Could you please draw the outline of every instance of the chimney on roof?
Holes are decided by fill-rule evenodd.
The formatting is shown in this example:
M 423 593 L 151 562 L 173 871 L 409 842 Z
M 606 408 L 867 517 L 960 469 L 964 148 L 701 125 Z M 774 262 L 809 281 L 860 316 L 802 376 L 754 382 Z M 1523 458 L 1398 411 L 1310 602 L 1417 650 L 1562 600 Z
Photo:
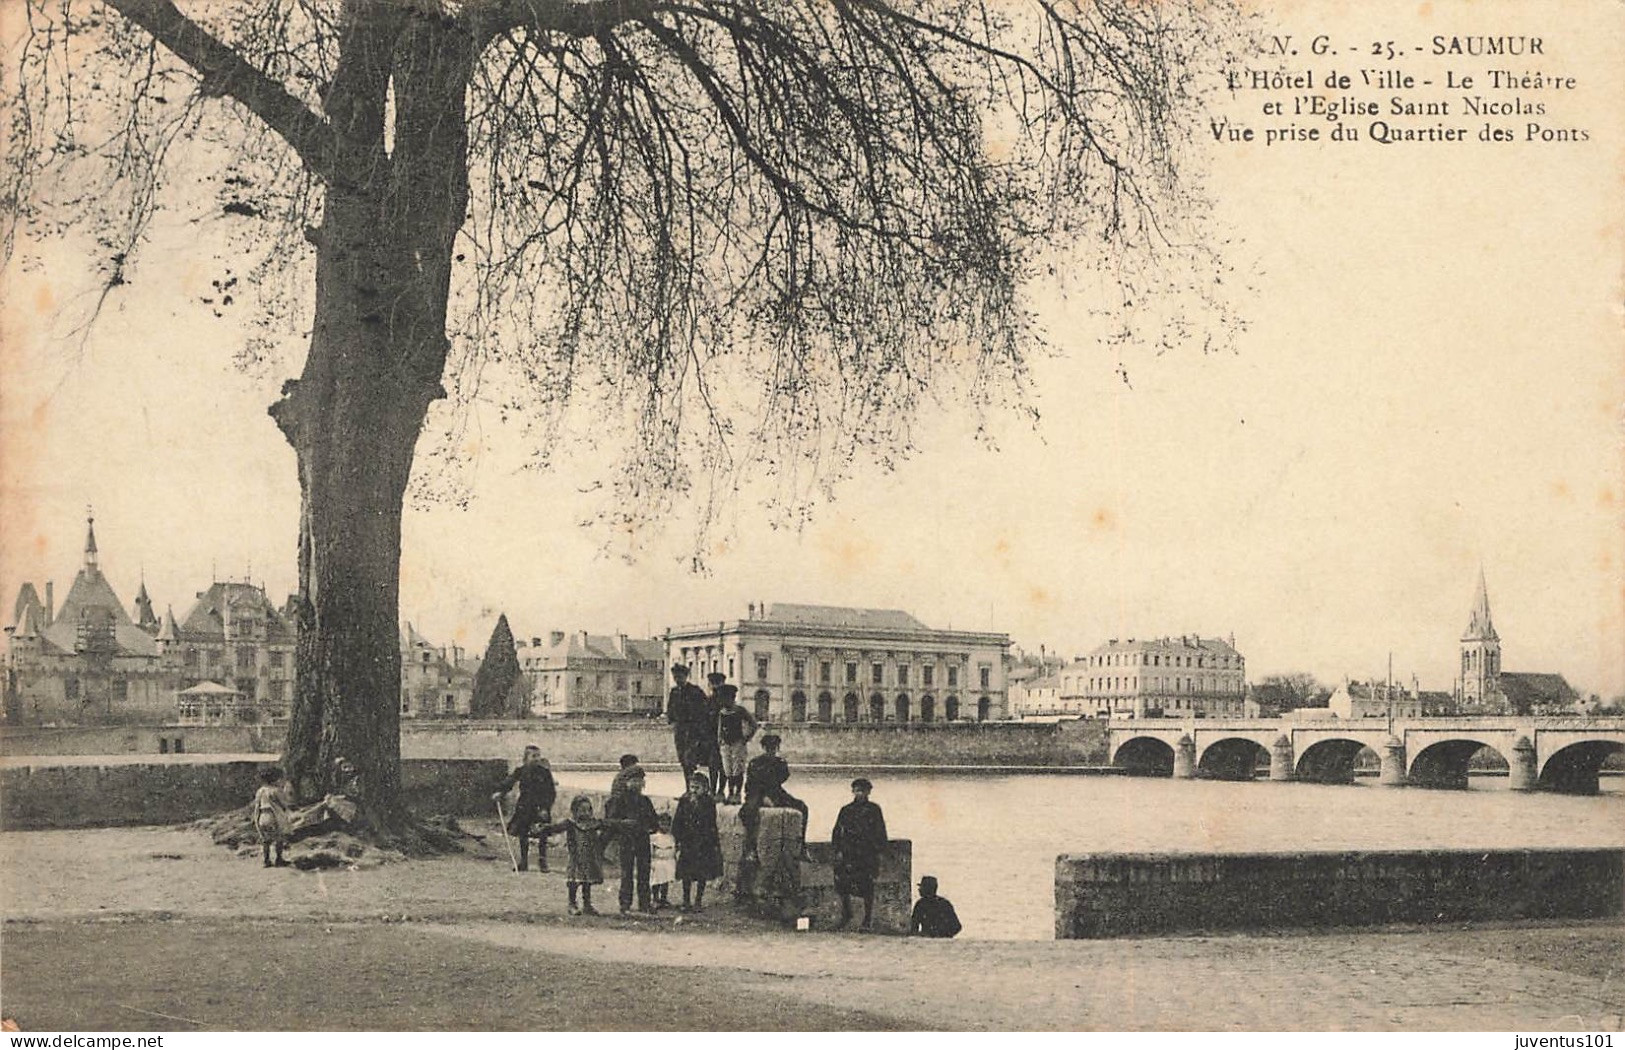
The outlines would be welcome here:
M 554 630 L 549 633 L 550 645 L 554 646 L 558 646 L 562 644 L 566 634 L 561 630 Z
M 55 612 L 54 603 L 54 582 L 48 580 L 45 584 L 45 626 L 50 627 L 54 621 Z
M 616 637 L 616 651 L 619 656 L 626 657 L 629 652 L 629 637 L 624 633 L 618 633 Z
M 756 614 L 756 606 L 754 602 L 750 602 L 748 605 L 748 611 L 747 618 L 754 619 Z
M 588 632 L 584 629 L 577 633 L 579 633 L 580 644 L 584 647 L 588 646 L 589 642 Z

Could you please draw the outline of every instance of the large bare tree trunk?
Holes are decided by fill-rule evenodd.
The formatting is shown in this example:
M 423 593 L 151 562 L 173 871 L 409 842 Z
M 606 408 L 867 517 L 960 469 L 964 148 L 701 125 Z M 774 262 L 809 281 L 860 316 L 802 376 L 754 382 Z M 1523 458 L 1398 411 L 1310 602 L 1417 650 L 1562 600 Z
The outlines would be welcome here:
M 302 496 L 299 544 L 300 578 L 295 696 L 283 764 L 304 797 L 338 787 L 335 765 L 342 756 L 357 768 L 362 818 L 375 830 L 388 831 L 404 822 L 400 803 L 398 595 L 403 501 L 419 434 L 429 405 L 444 394 L 440 381 L 447 353 L 445 324 L 453 243 L 467 204 L 465 94 L 471 48 L 452 23 L 419 16 L 405 19 L 387 51 L 375 35 L 350 80 L 335 79 L 336 88 L 355 95 L 330 100 L 329 110 L 351 116 L 348 144 L 356 153 L 341 170 L 366 173 L 355 185 L 328 184 L 321 228 L 310 233 L 318 251 L 314 331 L 304 371 L 270 410 L 297 454 Z M 395 108 L 394 150 L 384 153 L 383 98 L 392 82 Z

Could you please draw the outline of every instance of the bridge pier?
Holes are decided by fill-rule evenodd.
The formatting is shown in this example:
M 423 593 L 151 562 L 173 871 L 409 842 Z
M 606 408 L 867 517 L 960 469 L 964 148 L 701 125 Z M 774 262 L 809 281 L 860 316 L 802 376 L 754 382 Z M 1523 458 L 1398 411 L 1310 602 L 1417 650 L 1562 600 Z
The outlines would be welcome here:
M 1269 779 L 1273 782 L 1286 782 L 1294 780 L 1295 758 L 1292 743 L 1287 734 L 1282 734 L 1276 740 L 1270 750 L 1270 762 Z
M 1536 749 L 1527 736 L 1519 736 L 1509 756 L 1509 789 L 1516 791 L 1524 791 L 1535 790 L 1538 782 Z
M 1407 782 L 1406 771 L 1406 757 L 1404 745 L 1397 737 L 1390 735 L 1384 743 L 1380 755 L 1379 785 L 1393 787 L 1405 786 Z
M 1196 774 L 1196 748 L 1194 740 L 1187 734 L 1183 734 L 1177 742 L 1174 751 L 1174 758 L 1172 776 L 1176 779 L 1193 779 Z

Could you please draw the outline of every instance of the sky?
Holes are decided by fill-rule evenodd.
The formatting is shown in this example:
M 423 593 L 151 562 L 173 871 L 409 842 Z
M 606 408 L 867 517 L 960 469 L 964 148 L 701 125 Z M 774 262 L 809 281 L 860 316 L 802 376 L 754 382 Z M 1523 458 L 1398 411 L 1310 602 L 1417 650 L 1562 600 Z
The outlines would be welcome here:
M 603 529 L 579 524 L 597 508 L 601 464 L 582 454 L 541 473 L 521 469 L 525 439 L 486 405 L 471 410 L 478 455 L 458 480 L 472 492 L 467 505 L 415 504 L 405 514 L 401 614 L 432 639 L 482 650 L 499 611 L 522 639 L 557 629 L 657 635 L 665 626 L 743 616 L 748 602 L 802 602 L 906 609 L 933 626 L 1005 631 L 1023 648 L 1077 655 L 1111 638 L 1189 634 L 1233 636 L 1253 677 L 1306 670 L 1329 682 L 1387 674 L 1448 690 L 1480 567 L 1486 576 L 1507 670 L 1560 672 L 1584 692 L 1625 693 L 1625 510 L 1621 450 L 1625 376 L 1620 307 L 1625 235 L 1622 33 L 1617 9 L 1577 3 L 1563 27 L 1540 23 L 1535 4 L 1395 5 L 1382 18 L 1339 4 L 1297 4 L 1277 20 L 1284 32 L 1405 37 L 1464 29 L 1543 33 L 1548 64 L 1580 77 L 1580 89 L 1552 107 L 1591 133 L 1585 144 L 1484 146 L 1210 144 L 1190 161 L 1205 171 L 1246 331 L 1225 352 L 1102 347 L 1102 323 L 1076 281 L 1030 288 L 1054 354 L 1033 365 L 1038 426 L 1000 416 L 995 450 L 975 441 L 972 413 L 949 405 L 922 418 L 915 455 L 890 472 L 862 468 L 801 530 L 774 528 L 748 493 L 729 509 L 704 575 L 690 571 L 693 532 L 682 524 L 644 529 L 630 563 Z M 292 454 L 264 411 L 300 359 L 296 340 L 281 371 L 235 368 L 245 331 L 200 303 L 216 270 L 194 253 L 213 221 L 182 201 L 159 216 L 137 269 L 84 337 L 72 330 L 89 294 L 83 259 L 62 246 L 41 270 L 8 272 L 0 379 L 0 584 L 6 614 L 21 582 L 55 580 L 59 602 L 81 559 L 86 507 L 93 504 L 103 569 L 123 596 L 144 579 L 156 605 L 182 615 L 212 578 L 261 581 L 279 603 L 293 587 L 298 494 Z M 1218 100 L 1214 114 L 1253 120 L 1254 99 Z

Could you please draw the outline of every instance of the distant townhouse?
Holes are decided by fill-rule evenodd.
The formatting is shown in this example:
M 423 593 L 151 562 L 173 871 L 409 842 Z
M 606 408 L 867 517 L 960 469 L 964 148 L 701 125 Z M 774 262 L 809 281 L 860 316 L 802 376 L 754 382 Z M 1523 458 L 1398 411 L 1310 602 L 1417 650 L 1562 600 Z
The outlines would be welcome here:
M 530 637 L 528 644 L 517 639 L 519 662 L 529 687 L 530 715 L 541 717 L 556 717 L 594 713 L 650 715 L 663 711 L 665 647 L 661 640 L 632 638 L 624 634 L 597 635 L 584 631 L 553 630 L 545 637 Z
M 285 722 L 293 697 L 296 632 L 292 618 L 277 608 L 262 588 L 249 582 L 214 581 L 206 591 L 198 592 L 193 606 L 179 622 L 168 611 L 156 639 L 162 665 L 174 678 L 176 717 L 184 724 Z
M 1420 717 L 1424 714 L 1422 697 L 1419 691 L 1406 689 L 1402 684 L 1382 681 L 1361 681 L 1345 679 L 1332 693 L 1328 701 L 1328 714 L 1339 719 L 1398 718 Z
M 696 681 L 717 670 L 740 688 L 740 698 L 760 720 L 776 722 L 896 723 L 1002 719 L 1010 716 L 1005 675 L 1011 646 L 1008 634 L 935 629 L 903 611 L 783 603 L 752 605 L 743 619 L 671 628 L 666 633 L 666 662 L 690 665 Z
M 1069 665 L 1062 673 L 1061 702 L 1076 704 L 1083 713 L 1102 717 L 1128 718 L 1187 717 L 1244 717 L 1246 698 L 1245 660 L 1235 648 L 1233 639 L 1205 638 L 1191 635 L 1145 639 L 1112 639 Z
M 453 718 L 470 716 L 474 676 L 480 660 L 468 658 L 466 650 L 457 645 L 437 646 L 417 631 L 408 621 L 401 630 L 401 717 L 409 719 Z

